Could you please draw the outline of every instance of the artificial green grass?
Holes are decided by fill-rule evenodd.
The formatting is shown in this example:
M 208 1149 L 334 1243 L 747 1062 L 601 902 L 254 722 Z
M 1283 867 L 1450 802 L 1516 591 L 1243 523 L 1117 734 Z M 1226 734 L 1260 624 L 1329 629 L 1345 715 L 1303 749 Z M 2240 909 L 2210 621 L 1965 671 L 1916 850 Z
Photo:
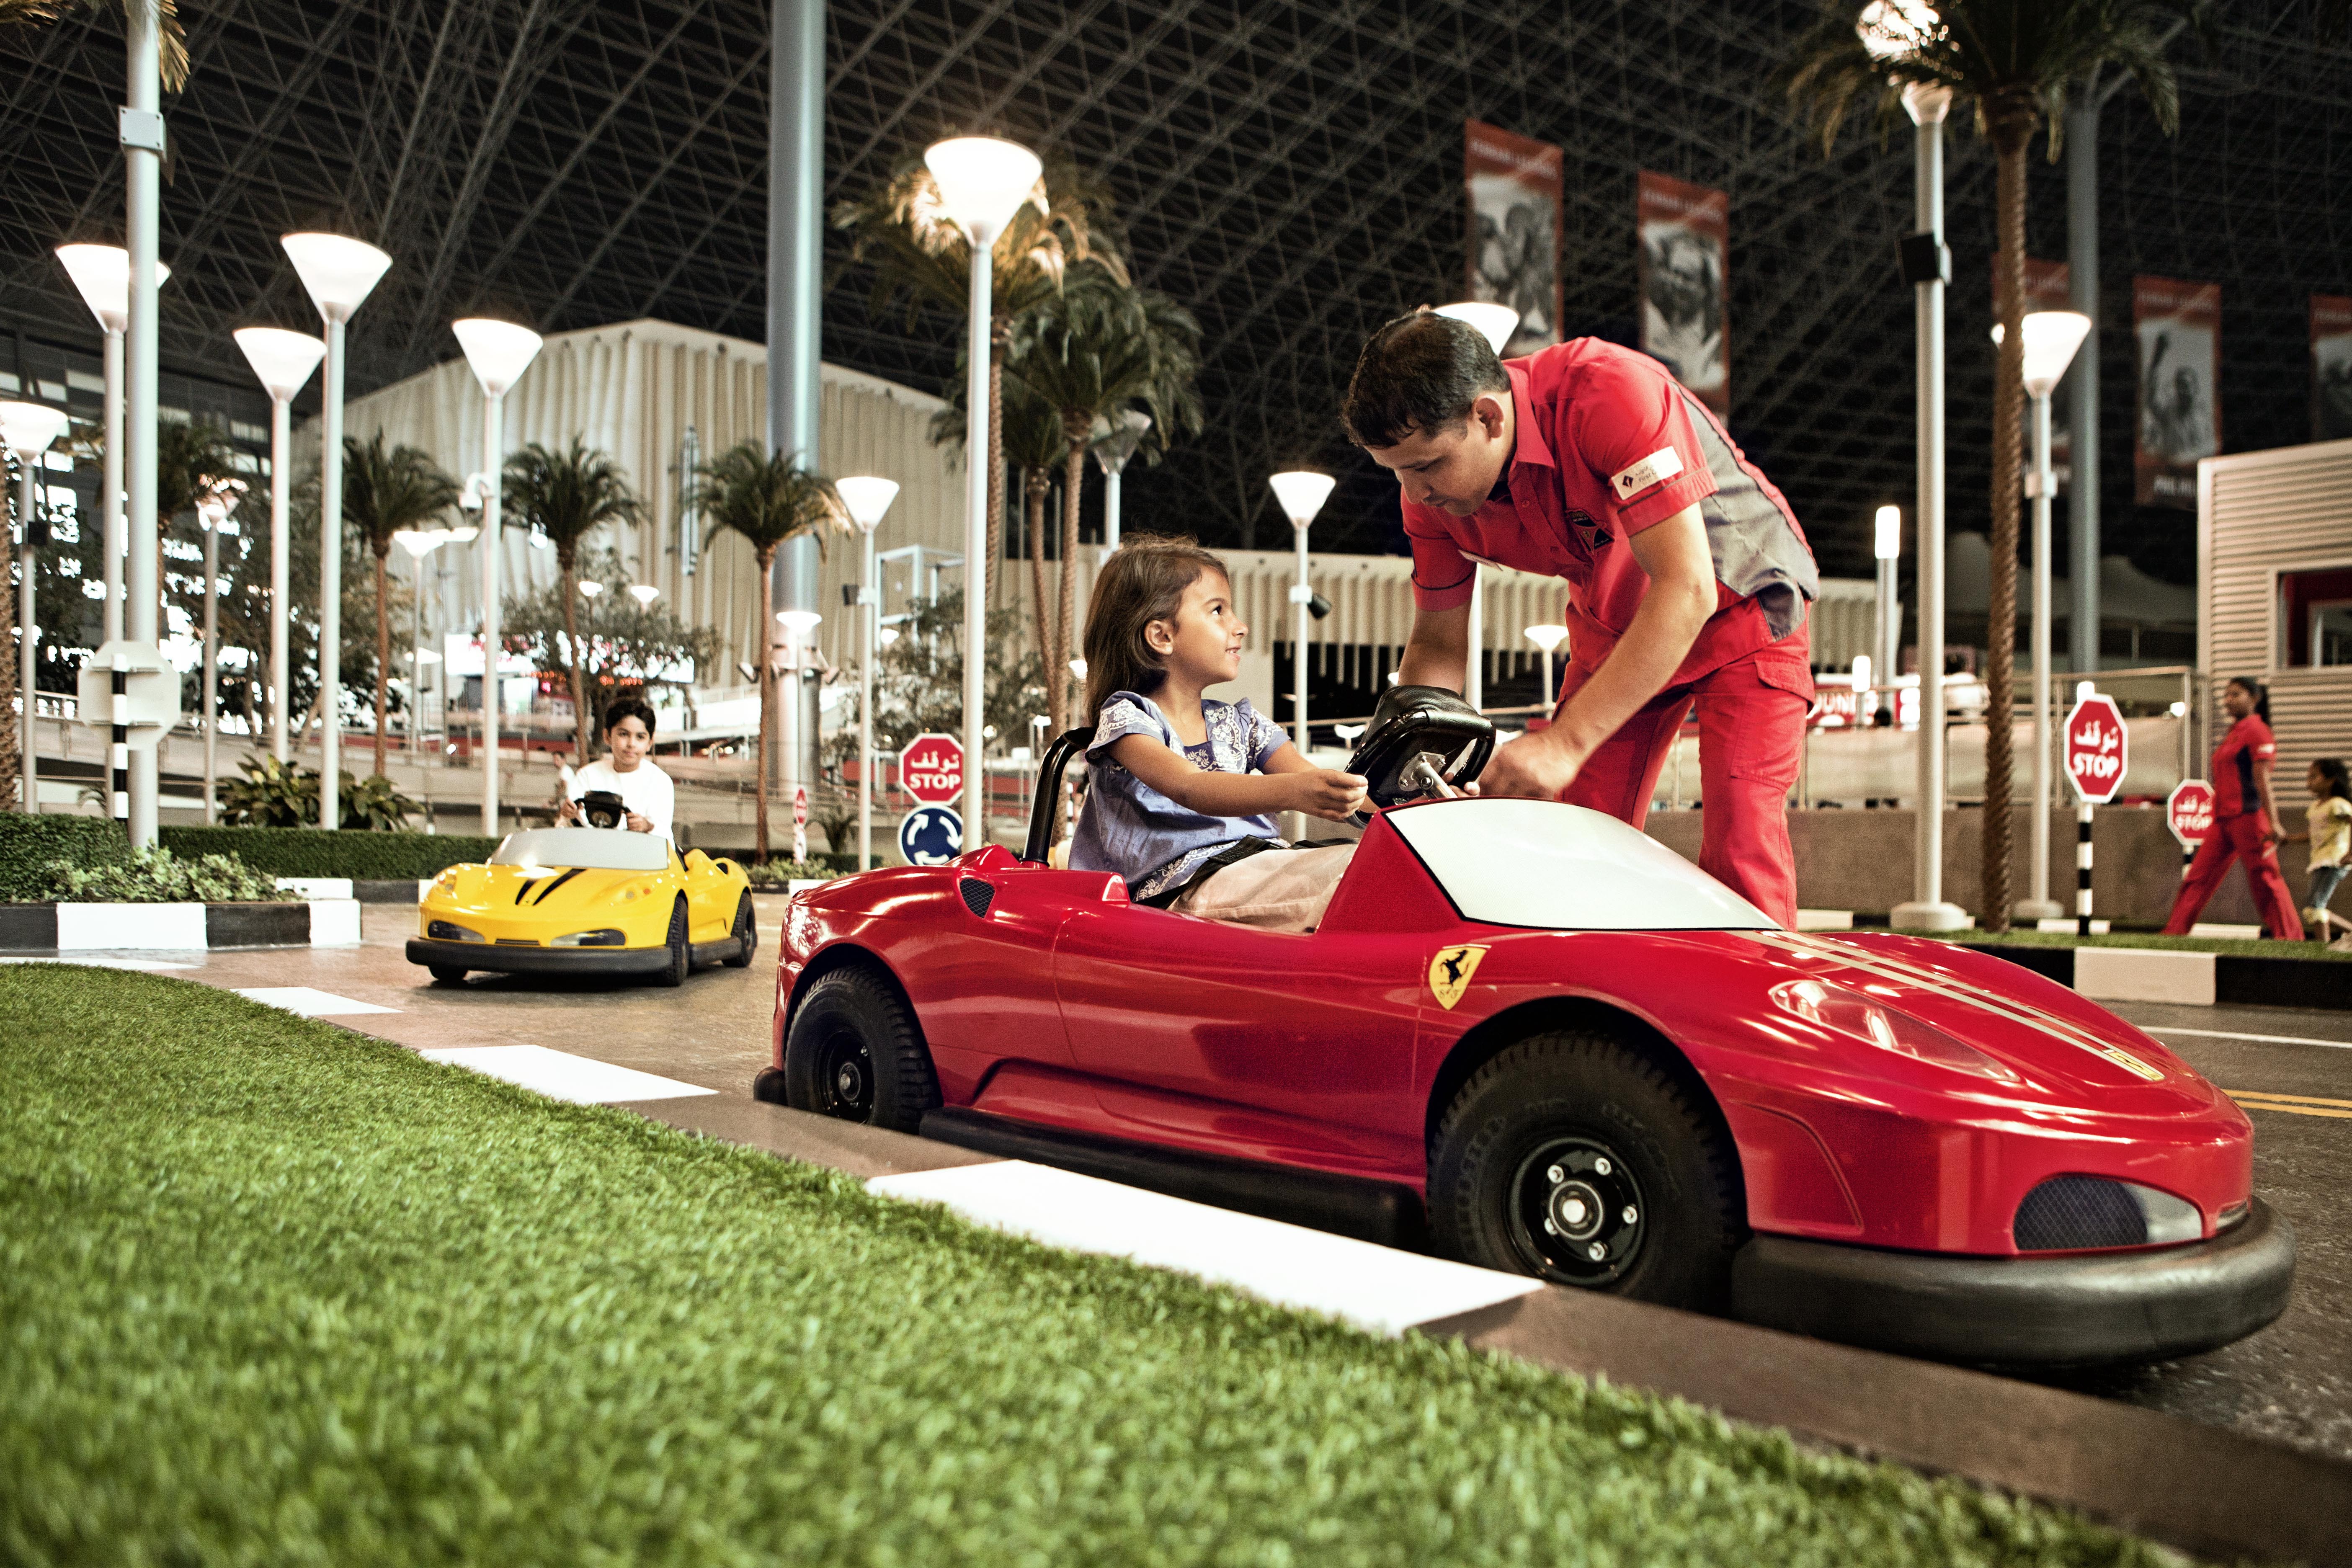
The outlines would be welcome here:
M 1911 933 L 1965 942 L 2057 947 L 2084 946 L 2162 949 L 2245 956 L 2272 957 L 2331 962 L 2352 962 L 2352 952 L 2336 952 L 2322 942 L 2168 936 L 2154 932 L 2113 932 L 2084 937 L 2067 932 L 2013 930 L 1997 934 L 1975 929 L 1962 931 Z
M 1171 1275 L 1048 1249 L 869 1194 L 850 1178 L 660 1128 L 619 1110 L 564 1106 L 369 1039 L 163 977 L 39 965 L 0 970 L 0 1559 L 11 1563 L 856 1563 L 860 1564 L 2156 1563 L 2169 1554 L 2053 1510 L 1791 1445 L 1678 1405 L 1562 1378 L 1435 1340 L 1383 1341 Z

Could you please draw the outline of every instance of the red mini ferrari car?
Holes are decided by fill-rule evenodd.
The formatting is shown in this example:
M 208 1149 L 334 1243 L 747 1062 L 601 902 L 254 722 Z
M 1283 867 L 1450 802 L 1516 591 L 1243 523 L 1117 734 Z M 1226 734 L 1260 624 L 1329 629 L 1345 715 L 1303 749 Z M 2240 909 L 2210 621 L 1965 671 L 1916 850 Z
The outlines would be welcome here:
M 1560 803 L 1465 796 L 1391 805 L 1376 813 L 1318 930 L 1274 934 L 1132 904 L 1118 877 L 1048 867 L 1055 779 L 1088 733 L 1073 731 L 1048 753 L 1025 856 L 990 846 L 944 867 L 877 870 L 804 891 L 789 906 L 774 1016 L 774 1063 L 753 1086 L 761 1098 L 1586 1287 L 1890 1350 L 1987 1363 L 2074 1364 L 2158 1359 L 2223 1344 L 2265 1326 L 2285 1307 L 2295 1261 L 2293 1232 L 2251 1193 L 2251 1123 L 2233 1103 L 2148 1036 L 2061 985 L 1967 947 L 1895 935 L 1817 936 L 1788 931 L 1651 838 L 1611 818 Z M 1367 742 L 1353 765 L 1387 802 L 1475 775 L 1487 751 L 1454 714 L 1423 710 Z

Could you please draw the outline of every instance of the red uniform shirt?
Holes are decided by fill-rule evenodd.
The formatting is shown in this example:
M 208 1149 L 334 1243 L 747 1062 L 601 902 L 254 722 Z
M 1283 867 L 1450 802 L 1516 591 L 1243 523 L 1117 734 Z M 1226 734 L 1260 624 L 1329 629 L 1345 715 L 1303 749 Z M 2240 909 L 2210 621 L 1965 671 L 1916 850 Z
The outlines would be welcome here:
M 1402 510 L 1414 560 L 1414 600 L 1420 609 L 1447 609 L 1468 603 L 1474 560 L 1566 578 L 1570 589 L 1567 616 L 1573 661 L 1587 669 L 1601 664 L 1632 620 L 1649 582 L 1626 539 L 1696 503 L 1701 508 L 1718 582 L 1718 603 L 1674 679 L 1683 684 L 1787 636 L 1803 624 L 1806 603 L 1819 595 L 1818 571 L 1801 530 L 1782 494 L 1748 462 L 1710 413 L 1654 358 L 1588 337 L 1570 341 L 1505 364 L 1513 386 L 1516 445 L 1500 489 L 1467 519 L 1407 501 Z
M 2211 763 L 2211 780 L 2215 793 L 2216 817 L 2234 816 L 2261 811 L 2261 800 L 2254 775 L 2255 763 L 2274 762 L 2276 751 L 2273 734 L 2267 723 L 2257 715 L 2250 714 L 2232 724 L 2214 752 Z

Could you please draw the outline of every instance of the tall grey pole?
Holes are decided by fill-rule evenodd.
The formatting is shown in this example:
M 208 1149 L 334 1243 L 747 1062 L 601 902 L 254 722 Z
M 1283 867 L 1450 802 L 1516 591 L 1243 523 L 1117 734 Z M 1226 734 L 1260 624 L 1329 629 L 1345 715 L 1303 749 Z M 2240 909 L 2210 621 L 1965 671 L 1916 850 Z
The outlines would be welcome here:
M 2068 390 L 2070 435 L 2071 634 L 2072 668 L 2078 673 L 2095 676 L 2098 670 L 2098 633 L 2102 616 L 2099 572 L 2101 554 L 2099 303 L 2097 147 L 2100 114 L 2095 83 L 2083 90 L 2067 112 L 2069 292 L 2071 308 L 2091 319 L 2091 331 L 2069 369 Z
M 503 460 L 502 394 L 486 393 L 484 425 L 484 471 L 486 478 L 481 521 L 483 627 L 482 725 L 484 752 L 482 833 L 496 837 L 499 805 L 499 729 L 501 693 L 498 669 L 500 630 L 500 517 Z
M 1308 523 L 1293 521 L 1296 550 L 1296 579 L 1289 595 L 1294 613 L 1294 744 L 1302 758 L 1307 754 L 1309 743 L 1307 694 L 1309 610 L 1312 591 L 1309 579 Z
M 21 709 L 18 727 L 21 774 L 21 809 L 27 814 L 38 813 L 36 708 L 37 689 L 36 560 L 34 536 L 37 487 L 37 471 L 43 459 L 40 455 L 19 453 L 20 500 L 17 510 L 18 623 L 18 658 Z
M 290 573 L 290 396 L 273 396 L 272 434 L 268 698 L 270 715 L 272 756 L 282 764 L 289 760 L 290 662 L 289 650 Z
M 157 642 L 159 623 L 157 474 L 159 379 L 158 354 L 158 269 L 161 162 L 164 142 L 160 73 L 160 6 L 157 0 L 137 0 L 126 8 L 127 78 L 119 129 L 126 157 L 126 240 L 130 258 L 124 437 L 127 548 L 126 634 L 129 639 L 149 644 Z M 152 847 L 157 839 L 161 742 L 131 752 L 131 838 L 134 846 Z
M 1114 552 L 1119 547 L 1121 536 L 1121 492 L 1122 468 L 1111 468 L 1105 470 L 1105 552 Z
M 1898 558 L 1890 556 L 1876 560 L 1876 605 L 1874 684 L 1883 689 L 1894 689 L 1899 664 L 1900 618 Z M 1869 717 L 1874 721 L 1880 704 L 1874 696 Z
M 124 333 L 110 327 L 104 333 L 104 390 L 101 516 L 105 596 L 102 617 L 102 641 L 118 642 L 123 637 L 124 473 L 123 435 Z
M 320 827 L 331 830 L 340 827 L 340 626 L 342 521 L 344 386 L 347 325 L 340 311 L 326 314 L 321 426 L 319 686 L 318 706 L 321 729 Z
M 990 418 L 989 350 L 992 300 L 992 232 L 978 223 L 967 225 L 971 241 L 967 398 L 968 421 L 965 452 L 968 482 L 965 556 L 963 849 L 977 849 L 986 842 L 984 743 L 986 584 L 989 566 L 988 547 Z
M 215 822 L 217 695 L 216 669 L 219 652 L 217 619 L 218 535 L 225 515 L 214 515 L 204 529 L 204 584 L 202 704 L 204 732 L 204 820 L 208 826 Z
M 775 0 L 772 40 L 772 68 L 769 223 L 769 441 L 771 451 L 815 468 L 819 434 L 824 95 L 825 55 L 825 10 L 822 0 Z M 778 756 L 786 799 L 818 778 L 819 732 L 816 685 L 793 677 L 784 689 L 791 710 L 785 727 L 792 743 Z M 776 553 L 772 571 L 773 611 L 816 611 L 821 563 L 814 535 L 788 541 Z M 772 664 L 787 637 L 779 622 L 763 628 Z
M 1916 402 L 1917 484 L 1916 488 L 1918 704 L 1915 899 L 1894 909 L 1889 921 L 1895 929 L 1951 930 L 1965 924 L 1965 912 L 1943 900 L 1942 879 L 1945 755 L 1944 656 L 1945 574 L 1945 289 L 1949 275 L 1948 252 L 1943 242 L 1942 129 L 1951 99 L 1948 90 L 1914 86 L 1905 91 L 1904 105 L 1916 126 L 1915 190 L 1917 242 L 1927 242 L 1934 266 L 1914 274 L 1917 369 Z
M 860 756 L 858 771 L 858 860 L 856 869 L 861 872 L 872 866 L 872 788 L 875 765 L 873 716 L 876 622 L 879 615 L 880 596 L 877 582 L 877 563 L 873 525 L 864 526 L 864 559 L 859 594 Z
M 2032 468 L 2030 478 L 2032 504 L 2032 647 L 2034 710 L 2030 897 L 2015 905 L 2015 916 L 2032 921 L 2063 916 L 2063 910 L 2049 898 L 2050 818 L 2053 784 L 2051 724 L 2053 637 L 2051 624 L 2053 589 L 2052 533 L 2052 497 L 2055 483 L 2052 458 L 2052 398 L 2046 393 L 2032 399 Z

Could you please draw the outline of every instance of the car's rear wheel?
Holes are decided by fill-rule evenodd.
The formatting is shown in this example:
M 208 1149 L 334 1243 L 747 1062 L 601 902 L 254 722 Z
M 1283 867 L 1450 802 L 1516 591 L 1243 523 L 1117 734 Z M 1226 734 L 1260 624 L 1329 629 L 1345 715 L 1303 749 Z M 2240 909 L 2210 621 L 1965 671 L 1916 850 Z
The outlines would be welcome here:
M 682 897 L 675 901 L 667 932 L 668 963 L 650 976 L 656 984 L 666 987 L 682 986 L 691 969 L 691 950 L 688 941 L 688 921 L 687 901 Z
M 784 1067 L 786 1096 L 793 1108 L 905 1132 L 917 1131 L 923 1113 L 941 1103 L 935 1072 L 916 1018 L 894 986 L 869 968 L 855 965 L 834 970 L 819 977 L 801 998 L 787 1036 Z
M 730 934 L 737 945 L 737 953 L 721 961 L 726 966 L 740 968 L 749 966 L 757 950 L 757 932 L 753 903 L 748 890 L 740 896 Z
M 1466 1262 L 1696 1310 L 1721 1310 L 1727 1305 L 1732 1258 L 1747 1237 L 1738 1152 L 1718 1114 L 1696 1083 L 1606 1032 L 1566 1029 L 1532 1036 L 1506 1048 L 1472 1075 L 1444 1117 L 1432 1147 L 1428 1184 L 1432 1230 L 1439 1246 Z
M 462 967 L 452 965 L 430 965 L 427 972 L 436 983 L 455 984 L 462 983 L 469 972 Z

